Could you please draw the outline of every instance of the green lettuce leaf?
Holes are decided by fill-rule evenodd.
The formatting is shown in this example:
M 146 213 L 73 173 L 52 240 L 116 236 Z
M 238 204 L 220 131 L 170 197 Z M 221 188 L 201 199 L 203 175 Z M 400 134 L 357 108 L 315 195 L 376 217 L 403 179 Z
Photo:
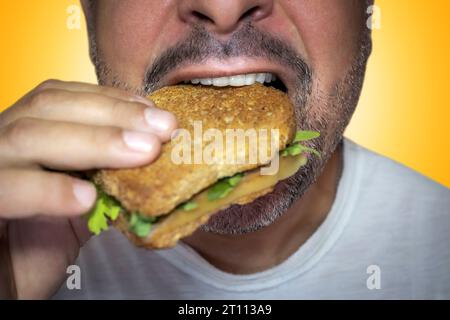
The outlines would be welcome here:
M 319 137 L 320 135 L 320 133 L 315 131 L 297 131 L 294 139 L 293 142 L 294 143 L 298 142 L 311 140 Z
M 193 201 L 187 201 L 189 202 L 185 202 L 178 207 L 185 211 L 190 211 L 197 208 L 198 206 L 198 204 Z
M 114 199 L 103 192 L 97 188 L 97 193 L 98 195 L 96 203 L 92 210 L 88 214 L 88 229 L 97 236 L 103 231 L 108 230 L 108 219 L 112 221 L 116 220 L 122 209 L 119 203 Z
M 231 177 L 225 178 L 220 180 L 216 183 L 208 190 L 207 197 L 209 201 L 211 201 L 223 198 L 227 196 L 234 188 L 240 181 L 243 176 L 242 172 L 237 174 Z
M 308 141 L 316 138 L 320 136 L 320 132 L 310 131 L 298 131 L 296 134 L 294 139 L 292 143 L 288 145 L 285 149 L 280 152 L 280 155 L 284 157 L 289 156 L 295 156 L 302 153 L 311 153 L 318 157 L 321 157 L 320 153 L 314 149 L 309 147 L 304 146 L 299 142 L 304 141 Z
M 130 217 L 129 224 L 129 230 L 135 234 L 140 237 L 145 237 L 150 233 L 152 226 L 155 222 L 157 219 L 157 217 L 148 217 L 140 215 L 138 212 L 133 212 Z
M 316 150 L 315 149 L 300 145 L 301 153 L 311 153 L 320 158 L 321 157 L 320 153 Z
M 287 147 L 283 150 L 282 149 L 281 156 L 287 157 L 285 156 L 294 156 L 300 154 L 302 150 L 300 145 L 298 144 L 294 144 Z
M 241 180 L 243 176 L 242 172 L 237 174 L 227 179 L 228 184 L 233 187 L 237 185 Z

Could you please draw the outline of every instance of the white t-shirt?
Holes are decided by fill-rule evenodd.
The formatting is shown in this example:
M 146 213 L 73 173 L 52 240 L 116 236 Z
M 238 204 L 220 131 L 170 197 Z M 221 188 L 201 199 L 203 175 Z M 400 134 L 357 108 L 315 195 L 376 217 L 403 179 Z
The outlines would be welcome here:
M 118 299 L 345 299 L 395 299 L 450 298 L 450 190 L 393 161 L 369 151 L 345 139 L 344 144 L 344 167 L 334 204 L 326 219 L 314 234 L 291 256 L 281 264 L 265 271 L 248 275 L 236 275 L 223 272 L 210 264 L 188 246 L 181 243 L 173 249 L 158 251 L 139 249 L 132 246 L 126 238 L 117 231 L 111 230 L 89 241 L 82 249 L 77 263 L 81 271 L 81 289 L 68 290 L 65 282 L 54 298 L 59 299 L 89 299 L 93 298 Z

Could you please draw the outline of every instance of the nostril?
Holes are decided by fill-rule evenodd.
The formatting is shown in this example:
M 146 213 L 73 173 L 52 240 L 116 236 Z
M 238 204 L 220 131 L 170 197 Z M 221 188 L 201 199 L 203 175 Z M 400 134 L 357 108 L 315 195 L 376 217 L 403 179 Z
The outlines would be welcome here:
M 183 22 L 194 24 L 204 25 L 210 31 L 220 34 L 229 33 L 237 29 L 242 21 L 251 21 L 256 22 L 265 18 L 272 12 L 273 4 L 273 0 L 217 0 L 213 1 L 209 0 L 182 0 L 178 8 L 179 16 Z
M 201 13 L 202 12 L 194 11 L 192 13 L 193 18 L 198 21 L 203 22 L 213 22 L 213 20 L 206 15 Z
M 258 16 L 258 12 L 259 12 L 261 8 L 258 6 L 256 6 L 249 9 L 241 16 L 240 20 L 245 20 L 253 18 L 256 16 Z
M 259 16 L 261 12 L 261 8 L 258 6 L 256 6 L 249 9 L 242 14 L 238 21 L 241 21 L 250 20 Z M 207 15 L 202 13 L 198 11 L 192 11 L 192 17 L 195 21 L 200 22 L 214 23 L 214 20 Z

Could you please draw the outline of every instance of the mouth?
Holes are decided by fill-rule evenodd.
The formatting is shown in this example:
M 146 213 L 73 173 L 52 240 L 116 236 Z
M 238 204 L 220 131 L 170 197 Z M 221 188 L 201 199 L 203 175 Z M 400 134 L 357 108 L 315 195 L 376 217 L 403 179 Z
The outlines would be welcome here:
M 284 92 L 287 93 L 287 89 L 284 83 L 279 78 L 276 74 L 268 72 L 255 73 L 239 74 L 229 76 L 201 78 L 186 79 L 178 83 L 209 86 L 220 87 L 225 87 L 229 86 L 234 87 L 239 87 L 251 85 L 258 83 L 262 84 L 268 87 L 272 87 Z
M 290 95 L 292 87 L 295 77 L 290 70 L 283 66 L 263 59 L 250 59 L 243 56 L 238 58 L 231 58 L 224 60 L 209 59 L 200 64 L 195 63 L 183 65 L 166 75 L 161 83 L 162 86 L 182 84 L 187 84 L 208 86 L 221 87 L 238 87 L 247 86 L 259 83 L 269 87 L 272 87 Z

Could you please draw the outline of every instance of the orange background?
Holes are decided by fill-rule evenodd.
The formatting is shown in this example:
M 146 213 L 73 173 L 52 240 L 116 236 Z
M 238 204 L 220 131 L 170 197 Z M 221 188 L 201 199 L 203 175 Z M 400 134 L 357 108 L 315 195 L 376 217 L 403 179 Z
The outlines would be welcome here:
M 381 9 L 381 29 L 373 31 L 374 51 L 370 60 L 365 84 L 360 102 L 346 135 L 357 142 L 371 149 L 401 162 L 450 188 L 450 171 L 448 167 L 450 160 L 450 83 L 448 79 L 450 72 L 450 1 L 444 0 L 425 1 L 391 0 L 378 0 L 377 4 Z M 93 67 L 89 63 L 86 32 L 83 20 L 80 30 L 69 30 L 66 26 L 68 5 L 80 5 L 76 0 L 29 0 L 25 1 L 1 1 L 0 6 L 0 111 L 8 107 L 24 94 L 40 82 L 49 78 L 96 83 Z

